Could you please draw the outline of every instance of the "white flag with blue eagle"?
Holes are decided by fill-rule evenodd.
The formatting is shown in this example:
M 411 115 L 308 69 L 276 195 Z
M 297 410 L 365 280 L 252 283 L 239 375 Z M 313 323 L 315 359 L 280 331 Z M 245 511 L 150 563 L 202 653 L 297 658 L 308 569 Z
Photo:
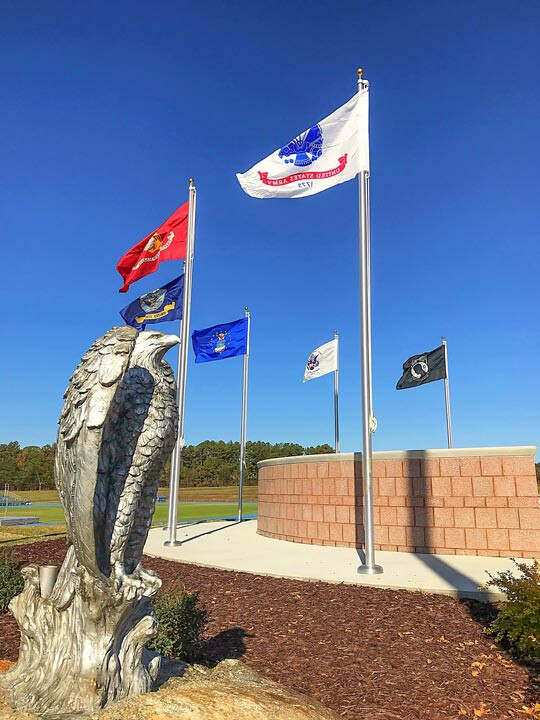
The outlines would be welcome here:
M 337 340 L 335 339 L 322 345 L 314 350 L 309 356 L 303 378 L 303 382 L 313 379 L 337 370 Z
M 369 91 L 365 89 L 359 92 L 345 104 L 317 124 L 308 129 L 242 174 L 238 173 L 237 178 L 243 190 L 249 195 L 259 198 L 278 197 L 293 198 L 311 195 L 354 178 L 360 171 L 369 171 Z

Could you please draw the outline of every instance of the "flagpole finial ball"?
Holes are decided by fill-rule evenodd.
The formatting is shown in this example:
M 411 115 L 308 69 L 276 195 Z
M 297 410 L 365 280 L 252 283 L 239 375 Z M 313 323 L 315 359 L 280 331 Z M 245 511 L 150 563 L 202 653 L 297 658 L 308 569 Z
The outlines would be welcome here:
M 194 178 L 190 178 L 189 177 L 188 182 L 190 186 L 194 184 Z
M 363 68 L 358 68 L 357 70 L 357 74 L 360 79 L 362 77 L 364 72 Z

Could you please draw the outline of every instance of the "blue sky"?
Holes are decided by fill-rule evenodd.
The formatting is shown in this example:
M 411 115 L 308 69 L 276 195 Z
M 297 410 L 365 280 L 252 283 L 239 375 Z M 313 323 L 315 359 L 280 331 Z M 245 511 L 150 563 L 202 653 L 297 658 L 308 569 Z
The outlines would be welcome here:
M 0 53 L 3 95 L 1 149 L 3 250 L 0 442 L 52 443 L 64 389 L 78 360 L 95 338 L 120 321 L 118 310 L 129 301 L 178 275 L 179 264 L 170 262 L 120 296 L 119 257 L 187 199 L 187 177 L 196 177 L 198 204 L 192 329 L 240 318 L 247 303 L 253 315 L 248 438 L 314 444 L 333 441 L 332 376 L 301 384 L 305 361 L 311 350 L 340 331 L 342 450 L 361 448 L 358 232 L 356 180 L 306 199 L 261 201 L 244 195 L 234 176 L 327 115 L 354 94 L 358 65 L 371 82 L 372 272 L 374 405 L 379 424 L 373 449 L 445 447 L 443 382 L 397 393 L 395 385 L 406 357 L 437 347 L 442 333 L 448 341 L 455 446 L 540 444 L 539 342 L 540 96 L 538 89 L 540 6 L 537 2 L 356 0 L 338 3 L 232 2 L 23 2 L 3 2 Z M 190 352 L 186 414 L 186 440 L 239 439 L 242 359 L 196 365 Z

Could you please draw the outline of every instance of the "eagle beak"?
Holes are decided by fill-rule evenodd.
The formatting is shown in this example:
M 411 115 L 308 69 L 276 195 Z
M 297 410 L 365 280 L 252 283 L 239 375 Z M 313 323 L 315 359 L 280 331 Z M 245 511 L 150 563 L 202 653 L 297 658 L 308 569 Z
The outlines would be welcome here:
M 160 347 L 164 348 L 164 352 L 178 344 L 182 343 L 180 339 L 177 335 L 171 334 L 164 334 L 160 339 Z

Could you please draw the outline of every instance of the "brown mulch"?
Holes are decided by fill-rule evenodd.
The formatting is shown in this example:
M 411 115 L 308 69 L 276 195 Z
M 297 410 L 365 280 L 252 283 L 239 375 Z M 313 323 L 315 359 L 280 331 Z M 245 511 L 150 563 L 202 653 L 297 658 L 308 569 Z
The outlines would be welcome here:
M 439 720 L 483 717 L 487 720 L 536 717 L 522 710 L 540 701 L 540 686 L 530 670 L 520 665 L 483 633 L 482 620 L 487 619 L 488 607 L 478 603 L 464 603 L 446 596 L 279 579 L 211 569 L 146 557 L 145 564 L 158 572 L 166 585 L 180 580 L 190 591 L 199 591 L 201 603 L 211 614 L 204 651 L 205 660 L 213 663 L 225 658 L 239 658 L 266 677 L 314 697 L 348 720 Z M 65 540 L 15 547 L 16 556 L 23 562 L 60 563 L 65 553 Z M 16 659 L 19 639 L 17 625 L 9 613 L 0 617 L 0 658 Z

